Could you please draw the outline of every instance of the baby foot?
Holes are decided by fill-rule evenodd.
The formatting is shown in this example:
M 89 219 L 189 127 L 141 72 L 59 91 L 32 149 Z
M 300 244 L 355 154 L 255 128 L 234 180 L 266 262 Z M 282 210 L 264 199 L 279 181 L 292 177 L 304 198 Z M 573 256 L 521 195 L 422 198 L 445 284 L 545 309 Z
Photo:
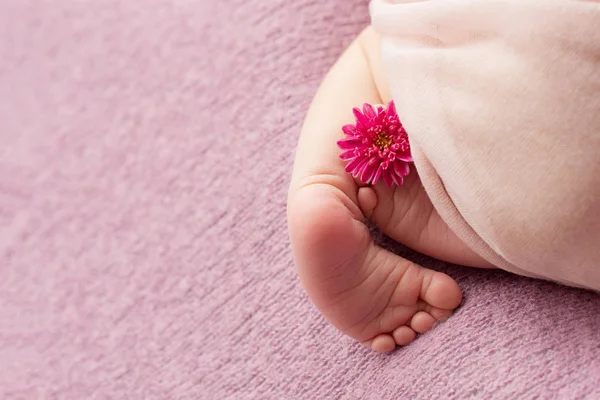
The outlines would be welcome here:
M 448 275 L 423 268 L 377 246 L 372 240 L 361 206 L 380 224 L 384 225 L 386 214 L 394 220 L 410 220 L 400 217 L 400 212 L 420 220 L 412 211 L 425 203 L 409 204 L 401 197 L 390 203 L 388 194 L 370 189 L 361 190 L 344 168 L 336 142 L 342 137 L 340 127 L 353 121 L 352 108 L 363 103 L 378 104 L 384 103 L 376 84 L 382 75 L 372 73 L 377 57 L 366 58 L 369 52 L 379 48 L 379 41 L 371 29 L 367 29 L 347 50 L 325 78 L 307 114 L 298 145 L 288 201 L 288 221 L 291 244 L 299 276 L 312 301 L 338 329 L 376 351 L 387 352 L 399 345 L 407 345 L 420 333 L 426 332 L 439 320 L 448 317 L 461 301 L 462 294 L 457 284 Z M 389 224 L 395 238 L 402 237 L 394 230 L 408 226 L 404 224 Z M 422 232 L 409 226 L 408 231 L 417 238 Z
M 375 245 L 356 201 L 334 185 L 322 183 L 304 186 L 290 196 L 288 216 L 293 249 L 300 278 L 310 297 L 327 319 L 341 331 L 372 349 L 381 352 L 389 352 L 397 346 L 409 345 L 418 334 L 428 332 L 437 321 L 447 318 L 461 302 L 462 294 L 456 282 L 447 275 L 421 267 Z
M 441 260 L 461 265 L 483 268 L 495 268 L 463 243 L 447 225 L 435 209 L 426 193 L 416 172 L 411 164 L 412 172 L 404 178 L 404 184 L 400 187 L 396 186 L 390 187 L 380 184 L 373 186 L 364 186 L 358 189 L 357 199 L 359 206 L 364 215 L 388 236 L 419 252 Z

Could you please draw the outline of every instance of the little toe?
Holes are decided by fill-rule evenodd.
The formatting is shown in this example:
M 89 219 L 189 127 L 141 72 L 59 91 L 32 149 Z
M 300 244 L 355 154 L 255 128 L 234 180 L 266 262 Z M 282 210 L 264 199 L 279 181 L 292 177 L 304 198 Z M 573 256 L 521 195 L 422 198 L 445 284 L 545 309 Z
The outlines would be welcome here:
M 375 208 L 377 204 L 377 195 L 375 191 L 372 187 L 367 186 L 359 188 L 357 198 L 359 206 L 363 214 L 366 218 L 371 218 Z
M 381 334 L 376 337 L 370 341 L 370 345 L 371 349 L 377 352 L 385 353 L 393 351 L 396 347 L 396 343 L 393 337 L 387 334 Z
M 430 330 L 434 326 L 435 322 L 435 318 L 428 313 L 423 311 L 419 311 L 411 318 L 410 326 L 415 332 L 420 333 L 424 333 Z
M 408 326 L 402 326 L 393 331 L 393 337 L 395 341 L 398 346 L 405 346 L 409 344 L 416 339 L 416 332 Z

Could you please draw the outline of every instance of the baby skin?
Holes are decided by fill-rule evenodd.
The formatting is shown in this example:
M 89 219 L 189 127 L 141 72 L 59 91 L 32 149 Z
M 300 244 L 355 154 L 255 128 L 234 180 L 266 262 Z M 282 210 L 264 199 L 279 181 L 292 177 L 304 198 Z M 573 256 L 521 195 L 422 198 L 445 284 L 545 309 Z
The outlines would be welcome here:
M 343 137 L 341 126 L 354 122 L 351 108 L 367 104 L 388 104 L 390 95 L 381 67 L 378 35 L 368 27 L 349 47 L 326 76 L 309 110 L 300 137 L 288 199 L 288 222 L 294 257 L 301 282 L 315 305 L 336 328 L 376 352 L 388 352 L 412 342 L 417 336 L 430 330 L 436 323 L 449 317 L 462 300 L 462 293 L 456 282 L 446 274 L 424 268 L 376 245 L 366 224 L 369 220 L 391 238 L 419 252 L 444 261 L 467 266 L 493 268 L 490 264 L 469 249 L 447 226 L 437 213 L 422 186 L 414 167 L 402 186 L 389 188 L 381 182 L 367 186 L 346 172 L 335 141 Z

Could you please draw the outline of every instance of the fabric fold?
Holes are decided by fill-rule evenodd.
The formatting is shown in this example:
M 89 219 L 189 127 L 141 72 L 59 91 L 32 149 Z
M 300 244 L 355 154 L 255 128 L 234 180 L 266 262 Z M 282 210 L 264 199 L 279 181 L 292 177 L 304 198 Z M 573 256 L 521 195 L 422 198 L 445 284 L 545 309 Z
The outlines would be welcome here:
M 398 112 L 409 134 L 417 168 L 424 186 L 438 211 L 451 228 L 476 252 L 498 267 L 522 275 L 547 279 L 600 291 L 600 3 L 566 0 L 532 1 L 489 0 L 436 0 L 412 2 L 373 0 L 371 4 L 372 25 L 382 36 L 382 59 Z

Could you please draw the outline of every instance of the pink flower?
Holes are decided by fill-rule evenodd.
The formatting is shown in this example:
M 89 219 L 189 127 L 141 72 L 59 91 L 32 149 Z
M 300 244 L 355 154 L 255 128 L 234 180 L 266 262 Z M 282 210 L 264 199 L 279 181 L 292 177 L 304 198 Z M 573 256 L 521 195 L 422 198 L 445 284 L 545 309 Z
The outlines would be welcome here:
M 409 163 L 413 162 L 407 134 L 400 121 L 393 100 L 385 110 L 381 105 L 376 108 L 369 104 L 364 104 L 362 112 L 357 107 L 353 110 L 356 120 L 356 125 L 346 125 L 342 128 L 346 138 L 337 141 L 338 146 L 342 151 L 339 158 L 348 162 L 345 170 L 366 183 L 376 184 L 381 178 L 389 188 L 394 184 L 401 186 L 404 178 L 410 172 Z

